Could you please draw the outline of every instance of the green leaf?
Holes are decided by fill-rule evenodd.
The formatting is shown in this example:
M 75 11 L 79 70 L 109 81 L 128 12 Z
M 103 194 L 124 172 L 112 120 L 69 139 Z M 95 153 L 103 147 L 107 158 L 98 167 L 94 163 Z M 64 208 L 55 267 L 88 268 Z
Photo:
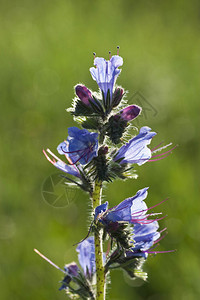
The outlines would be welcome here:
M 87 117 L 86 120 L 84 120 L 81 124 L 82 127 L 86 129 L 91 129 L 98 130 L 99 126 L 100 126 L 100 122 L 99 122 L 98 118 L 91 118 Z
M 73 112 L 72 113 L 73 115 L 78 116 L 87 116 L 93 114 L 93 110 L 92 107 L 88 106 L 90 105 L 85 105 L 82 101 L 78 100 L 75 103 L 75 108 Z

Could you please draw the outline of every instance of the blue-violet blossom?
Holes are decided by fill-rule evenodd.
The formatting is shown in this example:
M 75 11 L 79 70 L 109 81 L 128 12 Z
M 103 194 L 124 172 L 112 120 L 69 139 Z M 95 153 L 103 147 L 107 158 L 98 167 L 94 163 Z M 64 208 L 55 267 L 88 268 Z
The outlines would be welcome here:
M 57 168 L 68 174 L 72 175 L 79 178 L 81 177 L 79 169 L 81 167 L 79 165 L 79 168 L 74 164 L 72 165 L 67 164 L 64 162 L 48 149 L 45 151 L 44 149 L 43 152 L 48 161 L 54 165 Z M 47 152 L 54 158 L 50 158 L 48 154 L 45 152 Z M 67 156 L 66 156 L 68 160 L 69 160 Z M 70 162 L 71 164 L 71 161 Z
M 89 237 L 79 244 L 76 250 L 78 253 L 78 259 L 81 266 L 84 274 L 86 278 L 90 280 L 94 274 L 96 270 L 95 258 L 95 254 L 94 237 Z M 68 288 L 69 284 L 74 277 L 78 279 L 80 270 L 79 268 L 75 262 L 72 262 L 72 263 L 65 265 L 64 270 L 65 271 L 67 275 L 65 277 L 63 281 L 63 283 L 59 290 L 65 289 Z
M 161 213 L 148 213 L 148 211 L 159 205 L 163 202 L 166 200 L 164 200 L 158 204 L 148 208 L 145 202 L 143 201 L 147 198 L 148 192 L 147 193 L 148 187 L 147 187 L 138 191 L 135 196 L 128 198 L 124 200 L 119 204 L 112 208 L 108 209 L 108 202 L 96 207 L 95 211 L 95 215 L 94 219 L 99 221 L 105 226 L 111 222 L 128 222 L 132 224 L 149 224 L 155 221 L 158 221 L 164 218 L 164 217 L 152 219 L 148 219 L 148 217 L 156 216 L 157 215 Z
M 146 224 L 142 224 L 138 223 L 134 224 L 133 233 L 134 245 L 131 249 L 126 251 L 126 257 L 142 256 L 147 259 L 148 254 L 148 250 L 159 240 L 160 236 L 160 232 L 157 231 L 159 227 L 159 225 L 157 221 L 153 221 L 153 222 Z
M 120 222 L 122 221 L 132 223 L 142 223 L 147 221 L 145 216 L 148 209 L 146 204 L 144 200 L 147 196 L 147 192 L 148 188 L 145 188 L 138 191 L 135 196 L 126 199 L 116 206 L 110 209 L 108 209 L 108 202 L 96 207 L 95 212 L 95 219 L 97 219 L 105 225 L 111 222 Z
M 97 67 L 91 67 L 90 70 L 92 77 L 97 83 L 99 87 L 103 93 L 106 100 L 108 89 L 110 92 L 110 98 L 112 99 L 113 88 L 117 78 L 121 71 L 121 70 L 117 68 L 123 65 L 123 58 L 117 55 L 113 55 L 108 61 L 101 57 L 96 57 L 94 60 L 94 65 Z
M 79 254 L 78 255 L 79 262 L 83 270 L 86 277 L 90 277 L 94 274 L 96 270 L 95 258 L 95 254 L 94 237 L 92 236 L 84 240 L 77 246 L 76 250 Z
M 93 157 L 97 156 L 98 144 L 98 134 L 93 132 L 89 132 L 88 130 L 84 129 L 82 130 L 76 127 L 70 127 L 68 130 L 68 136 L 67 141 L 62 142 L 57 148 L 59 154 L 65 155 L 69 157 L 69 158 L 72 162 L 72 164 L 76 164 L 78 162 L 83 165 L 87 164 L 91 161 Z
M 125 163 L 135 163 L 139 165 L 139 166 L 143 164 L 148 161 L 151 157 L 151 150 L 146 146 L 150 144 L 152 139 L 156 134 L 155 132 L 151 132 L 151 128 L 150 128 L 146 126 L 141 128 L 139 134 L 133 138 L 127 143 L 121 147 L 114 158 L 114 162 L 120 159 L 120 164 Z

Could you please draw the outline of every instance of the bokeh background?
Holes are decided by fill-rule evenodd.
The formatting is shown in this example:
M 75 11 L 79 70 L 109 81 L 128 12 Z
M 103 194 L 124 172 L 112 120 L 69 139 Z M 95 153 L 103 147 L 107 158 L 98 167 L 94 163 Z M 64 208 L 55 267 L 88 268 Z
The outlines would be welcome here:
M 108 51 L 116 52 L 116 46 L 120 45 L 120 54 L 124 59 L 124 65 L 118 83 L 128 90 L 129 103 L 140 103 L 145 109 L 136 126 L 147 125 L 159 133 L 152 143 L 155 145 L 162 141 L 180 145 L 169 157 L 161 161 L 147 164 L 137 169 L 139 180 L 117 181 L 107 187 L 104 193 L 105 198 L 113 205 L 134 194 L 137 190 L 150 185 L 148 203 L 154 205 L 169 196 L 169 200 L 157 208 L 169 216 L 161 222 L 161 228 L 168 226 L 168 235 L 161 243 L 159 250 L 178 249 L 175 253 L 149 257 L 144 269 L 150 274 L 146 283 L 139 280 L 131 281 L 120 271 L 111 273 L 112 287 L 108 292 L 108 299 L 164 300 L 169 299 L 193 300 L 200 298 L 200 242 L 199 161 L 198 153 L 199 139 L 199 101 L 200 87 L 199 83 L 200 23 L 200 4 L 199 0 L 153 1 L 133 1 L 129 0 L 101 1 L 73 1 L 65 0 L 49 1 L 41 0 L 7 1 L 1 0 L 0 19 L 0 100 L 1 109 L 0 126 L 1 140 L 0 155 L 1 165 L 0 190 L 1 194 L 0 209 L 1 213 L 0 222 L 0 289 L 1 299 L 8 300 L 39 299 L 58 300 L 67 299 L 66 295 L 58 290 L 62 274 L 44 261 L 32 251 L 36 247 L 61 267 L 66 263 L 77 260 L 75 249 L 72 245 L 87 234 L 89 203 L 87 195 L 80 191 L 68 191 L 63 203 L 54 203 L 43 196 L 48 182 L 58 172 L 46 161 L 41 149 L 49 147 L 55 152 L 57 146 L 67 135 L 67 127 L 75 125 L 72 116 L 65 111 L 74 96 L 73 86 L 79 82 L 85 83 L 89 88 L 96 90 L 97 86 L 90 76 L 89 69 L 93 63 L 93 50 L 100 56 L 108 57 Z M 58 187 L 55 193 L 61 193 Z

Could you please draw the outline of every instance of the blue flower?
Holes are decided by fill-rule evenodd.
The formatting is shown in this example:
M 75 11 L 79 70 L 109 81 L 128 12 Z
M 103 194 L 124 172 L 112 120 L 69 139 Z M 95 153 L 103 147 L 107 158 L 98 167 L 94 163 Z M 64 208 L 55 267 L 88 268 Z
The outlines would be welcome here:
M 89 237 L 79 244 L 76 250 L 78 253 L 78 259 L 80 264 L 82 268 L 82 270 L 79 268 L 75 262 L 65 265 L 64 270 L 65 274 L 66 274 L 63 280 L 62 279 L 62 284 L 59 290 L 64 290 L 62 289 L 69 290 L 69 291 L 73 288 L 69 285 L 73 282 L 77 285 L 79 286 L 79 288 L 83 290 L 83 294 L 89 299 L 92 294 L 93 294 L 88 283 L 87 279 L 90 281 L 96 270 L 95 259 L 95 254 L 94 237 Z M 83 270 L 84 275 L 83 277 L 82 271 Z
M 47 152 L 54 158 L 50 158 L 46 152 L 46 151 L 43 150 L 43 152 L 48 161 L 52 163 L 55 167 L 61 170 L 66 173 L 74 176 L 80 178 L 81 176 L 79 169 L 76 165 L 69 165 L 64 162 L 60 159 L 53 153 L 48 149 L 47 148 Z
M 142 256 L 146 258 L 147 258 L 148 254 L 148 250 L 153 246 L 160 237 L 160 232 L 157 231 L 159 227 L 159 225 L 157 221 L 153 221 L 153 222 L 146 224 L 140 224 L 138 223 L 134 224 L 133 233 L 134 245 L 135 246 L 130 249 L 131 250 L 126 252 L 126 257 Z
M 104 202 L 106 203 L 100 205 L 96 207 L 95 211 L 95 215 L 94 219 L 96 220 L 97 217 L 101 217 L 98 215 L 102 214 L 107 210 L 108 206 L 108 201 Z
M 139 165 L 139 166 L 143 164 L 148 161 L 151 157 L 151 150 L 146 146 L 151 143 L 151 139 L 157 134 L 155 132 L 151 132 L 151 128 L 150 128 L 146 126 L 141 128 L 139 134 L 135 137 L 133 138 L 127 143 L 121 147 L 114 158 L 114 161 L 120 160 L 120 164 L 125 163 L 135 163 Z
M 90 72 L 92 76 L 92 77 L 97 83 L 99 87 L 102 91 L 104 95 L 104 96 L 106 100 L 107 93 L 109 89 L 110 93 L 110 98 L 112 99 L 113 88 L 116 80 L 121 71 L 121 70 L 117 68 L 123 65 L 123 58 L 117 55 L 113 55 L 109 61 L 108 61 L 101 57 L 96 57 L 94 60 L 94 64 L 97 68 L 94 67 L 90 68 Z
M 83 270 L 86 277 L 90 277 L 94 274 L 96 270 L 95 257 L 95 251 L 94 240 L 94 236 L 90 237 L 81 242 L 76 249 L 76 250 L 79 254 L 78 255 L 79 262 Z
M 138 191 L 135 196 L 126 199 L 119 204 L 113 208 L 107 210 L 107 201 L 105 204 L 98 206 L 95 210 L 95 219 L 99 219 L 105 225 L 110 223 L 111 222 L 121 222 L 121 221 L 133 223 L 139 222 L 144 222 L 144 216 L 148 210 L 146 204 L 144 200 L 147 196 L 147 189 L 149 188 L 145 188 Z
M 65 155 L 71 160 L 72 164 L 76 164 L 78 162 L 83 165 L 87 164 L 91 161 L 93 157 L 97 156 L 98 146 L 98 134 L 93 132 L 89 132 L 88 130 L 84 129 L 82 130 L 76 127 L 70 127 L 68 130 L 68 136 L 67 141 L 62 142 L 57 148 L 59 154 Z

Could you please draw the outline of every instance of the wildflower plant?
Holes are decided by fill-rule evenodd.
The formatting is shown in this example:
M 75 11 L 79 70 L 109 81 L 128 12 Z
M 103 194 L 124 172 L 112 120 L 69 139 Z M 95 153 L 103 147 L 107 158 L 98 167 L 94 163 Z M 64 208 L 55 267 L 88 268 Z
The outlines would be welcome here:
M 103 186 L 117 179 L 125 180 L 137 178 L 134 168 L 148 162 L 159 160 L 169 155 L 174 148 L 164 152 L 159 152 L 172 144 L 160 148 L 160 144 L 152 150 L 150 144 L 156 133 L 146 126 L 139 129 L 137 134 L 131 138 L 128 142 L 124 142 L 131 127 L 131 123 L 140 115 L 142 108 L 134 104 L 127 105 L 126 94 L 123 88 L 116 86 L 116 81 L 121 71 L 120 67 L 123 65 L 123 60 L 118 53 L 107 60 L 100 57 L 94 57 L 94 67 L 90 68 L 91 77 L 98 83 L 99 90 L 96 94 L 82 84 L 75 85 L 75 97 L 71 106 L 68 110 L 73 116 L 79 127 L 69 127 L 68 136 L 57 146 L 57 156 L 49 149 L 43 151 L 47 159 L 57 168 L 62 171 L 67 182 L 72 182 L 88 194 L 92 202 L 91 225 L 87 237 L 79 243 L 76 249 L 80 266 L 73 262 L 61 269 L 36 250 L 42 257 L 64 273 L 64 277 L 61 284 L 60 290 L 65 290 L 70 298 L 93 299 L 104 300 L 106 293 L 106 286 L 110 271 L 114 269 L 122 269 L 133 279 L 138 277 L 146 280 L 148 274 L 143 271 L 143 265 L 149 254 L 171 251 L 158 251 L 154 249 L 160 240 L 164 237 L 163 233 L 166 229 L 159 230 L 159 221 L 165 217 L 160 213 L 152 212 L 157 205 L 148 207 L 146 203 L 149 188 L 143 188 L 130 197 L 110 208 L 108 200 L 104 203 L 101 202 Z M 156 151 L 160 153 L 155 155 Z

